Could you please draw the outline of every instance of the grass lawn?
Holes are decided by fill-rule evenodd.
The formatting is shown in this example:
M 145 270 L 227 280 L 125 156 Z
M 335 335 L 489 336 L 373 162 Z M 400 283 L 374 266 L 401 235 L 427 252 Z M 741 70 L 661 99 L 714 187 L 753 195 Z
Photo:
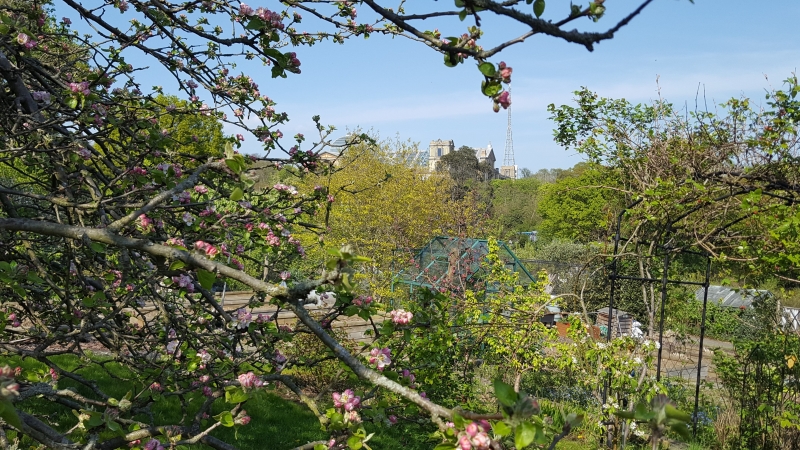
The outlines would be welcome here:
M 255 394 L 244 406 L 252 420 L 249 425 L 232 428 L 219 427 L 211 434 L 243 450 L 267 449 L 288 450 L 311 441 L 325 439 L 329 436 L 321 429 L 318 420 L 305 406 L 282 397 L 275 391 L 264 390 Z M 413 424 L 401 424 L 388 428 L 380 428 L 367 425 L 367 432 L 378 431 L 370 442 L 373 449 L 399 450 L 404 449 L 415 450 L 432 449 L 435 445 L 428 437 L 432 429 Z M 130 380 L 130 371 L 112 363 L 105 365 L 111 375 L 97 366 L 90 365 L 77 370 L 78 374 L 96 381 L 101 389 L 114 398 L 121 398 L 129 391 L 138 392 L 143 387 Z M 76 424 L 77 420 L 70 410 L 47 400 L 34 398 L 25 401 L 20 409 L 34 414 L 57 429 L 63 431 L 68 430 Z M 152 411 L 157 424 L 177 423 L 183 415 L 182 407 L 175 397 L 160 402 Z M 44 369 L 42 365 L 33 360 L 14 358 L 0 358 L 0 365 L 21 366 L 27 370 Z M 90 395 L 89 390 L 70 379 L 63 377 L 58 382 L 58 388 L 73 388 L 85 395 Z M 57 362 L 68 370 L 79 366 L 79 358 L 72 356 L 61 356 Z M 145 415 L 137 418 L 146 424 L 149 420 Z M 208 447 L 197 445 L 185 449 L 203 449 Z M 223 403 L 221 399 L 215 412 L 223 409 Z M 26 440 L 22 444 L 35 444 Z

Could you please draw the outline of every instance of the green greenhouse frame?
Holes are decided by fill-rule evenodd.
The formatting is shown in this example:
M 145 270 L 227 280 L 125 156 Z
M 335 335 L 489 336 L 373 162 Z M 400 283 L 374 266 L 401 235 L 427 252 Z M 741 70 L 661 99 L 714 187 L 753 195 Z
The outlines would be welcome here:
M 394 275 L 391 288 L 394 291 L 398 285 L 407 285 L 411 291 L 417 287 L 436 290 L 447 285 L 455 280 L 459 280 L 464 283 L 476 283 L 485 278 L 486 272 L 483 265 L 489 252 L 489 244 L 487 239 L 463 238 L 444 236 L 437 236 L 421 249 L 415 253 L 412 264 Z M 518 273 L 520 284 L 527 285 L 536 281 L 510 248 L 502 241 L 497 241 L 501 258 L 508 269 Z M 486 292 L 492 292 L 496 290 L 490 286 L 486 286 Z

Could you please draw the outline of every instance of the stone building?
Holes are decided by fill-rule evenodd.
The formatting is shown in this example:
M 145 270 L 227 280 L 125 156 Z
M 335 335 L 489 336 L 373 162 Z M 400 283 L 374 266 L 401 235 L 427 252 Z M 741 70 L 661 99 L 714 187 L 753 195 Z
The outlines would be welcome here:
M 441 157 L 451 152 L 455 151 L 455 145 L 453 140 L 432 140 L 430 143 L 429 148 L 428 167 L 430 172 L 434 172 L 436 170 L 436 166 Z
M 436 166 L 441 157 L 456 150 L 456 148 L 453 140 L 432 140 L 429 145 L 428 168 L 430 172 L 436 171 Z M 496 158 L 491 144 L 490 142 L 486 148 L 473 148 L 476 157 L 479 163 L 488 162 L 489 165 L 496 173 L 497 169 L 495 168 Z
M 518 175 L 518 167 L 516 164 L 511 166 L 501 166 L 499 170 L 500 176 L 503 178 L 517 179 Z

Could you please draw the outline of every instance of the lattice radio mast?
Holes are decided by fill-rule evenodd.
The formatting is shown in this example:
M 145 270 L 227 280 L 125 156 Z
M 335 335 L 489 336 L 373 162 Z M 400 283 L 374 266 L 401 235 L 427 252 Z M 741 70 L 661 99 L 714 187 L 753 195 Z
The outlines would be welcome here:
M 511 106 L 509 106 L 508 110 L 507 133 L 505 145 L 503 166 L 513 171 L 513 175 L 509 174 L 506 176 L 516 177 L 516 173 L 515 160 L 513 146 L 512 128 L 511 117 Z M 510 94 L 510 87 L 509 92 Z

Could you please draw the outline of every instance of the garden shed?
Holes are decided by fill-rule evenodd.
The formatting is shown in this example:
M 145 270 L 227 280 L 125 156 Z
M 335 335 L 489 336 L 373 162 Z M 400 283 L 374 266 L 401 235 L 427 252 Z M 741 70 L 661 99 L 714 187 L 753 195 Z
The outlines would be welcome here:
M 600 328 L 602 335 L 606 334 L 609 322 L 609 315 L 611 318 L 612 337 L 631 334 L 633 327 L 633 316 L 627 312 L 614 308 L 609 314 L 609 309 L 607 306 L 596 311 L 597 315 L 596 325 Z

